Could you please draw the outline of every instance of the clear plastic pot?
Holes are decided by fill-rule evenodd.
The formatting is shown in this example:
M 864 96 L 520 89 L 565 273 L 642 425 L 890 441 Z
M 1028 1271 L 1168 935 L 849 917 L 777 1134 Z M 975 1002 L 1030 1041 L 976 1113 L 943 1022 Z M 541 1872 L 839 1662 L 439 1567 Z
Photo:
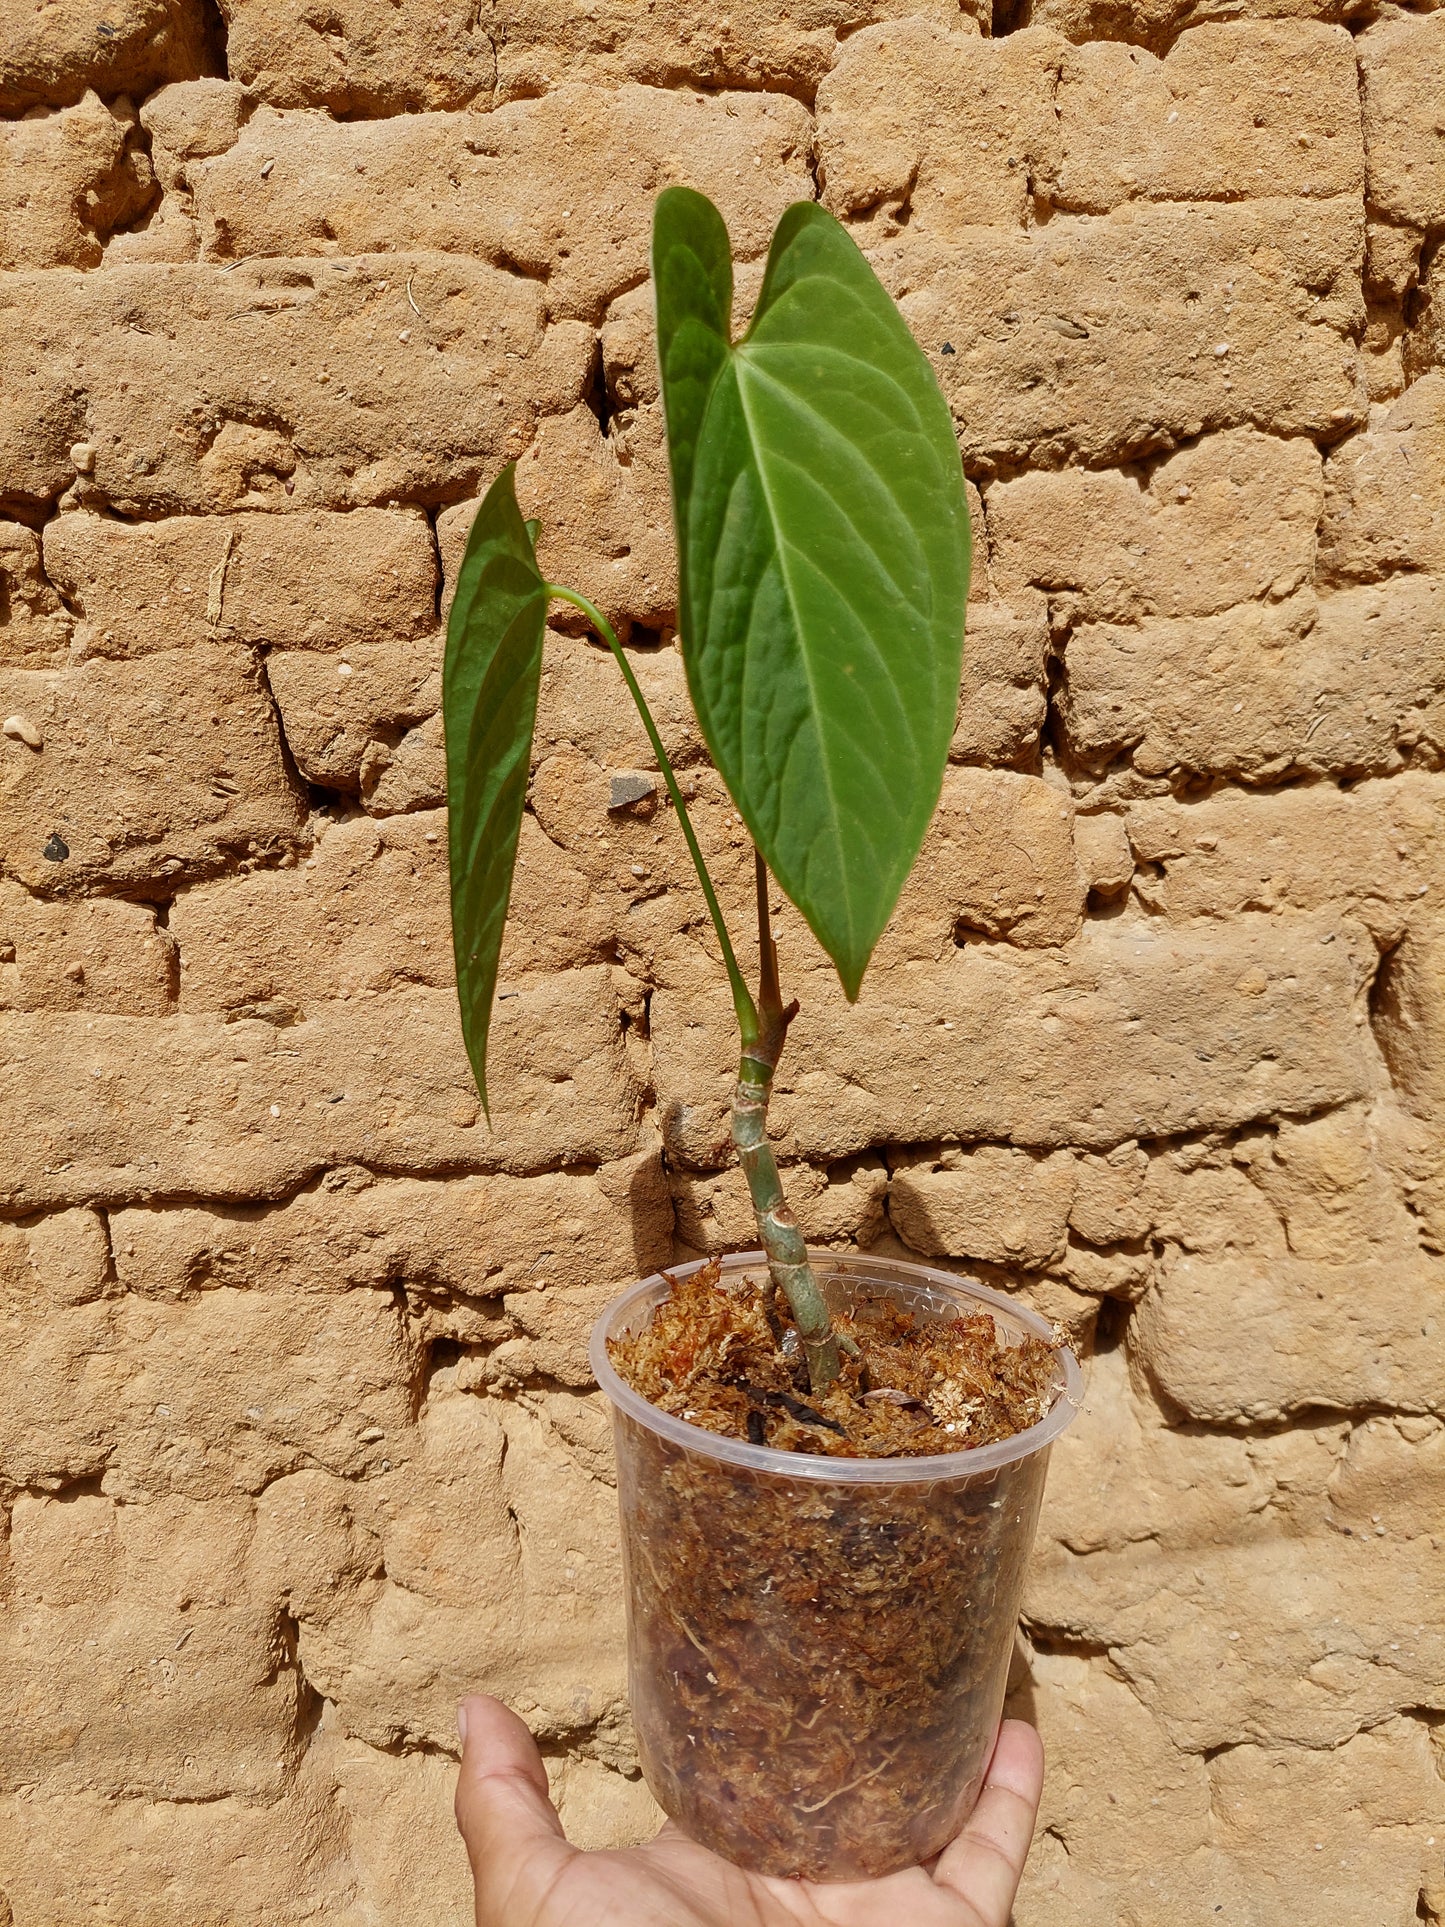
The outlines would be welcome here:
M 658 1275 L 634 1285 L 607 1308 L 592 1334 L 591 1365 L 613 1408 L 628 1606 L 630 1694 L 642 1768 L 658 1804 L 692 1837 L 751 1871 L 834 1881 L 878 1876 L 931 1857 L 952 1837 L 975 1803 L 1000 1715 L 1025 1568 L 1043 1490 L 1049 1447 L 1073 1418 L 1082 1390 L 1073 1354 L 1057 1347 L 1057 1398 L 1043 1421 L 1002 1443 L 927 1458 L 855 1460 L 793 1454 L 717 1436 L 658 1411 L 617 1376 L 606 1341 L 644 1326 L 669 1285 Z M 1052 1335 L 1044 1320 L 1000 1294 L 950 1274 L 891 1260 L 812 1253 L 829 1305 L 866 1319 L 868 1303 L 895 1303 L 924 1321 L 986 1308 L 1005 1339 Z M 762 1253 L 726 1257 L 724 1273 L 761 1268 Z

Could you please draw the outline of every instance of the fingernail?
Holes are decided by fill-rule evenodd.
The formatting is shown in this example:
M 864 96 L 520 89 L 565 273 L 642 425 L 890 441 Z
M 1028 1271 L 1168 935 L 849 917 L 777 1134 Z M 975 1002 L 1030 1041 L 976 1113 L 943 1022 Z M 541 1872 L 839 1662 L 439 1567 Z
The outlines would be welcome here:
M 465 1705 L 460 1703 L 456 1710 L 456 1723 L 461 1742 L 465 1747 L 467 1735 L 467 1717 Z

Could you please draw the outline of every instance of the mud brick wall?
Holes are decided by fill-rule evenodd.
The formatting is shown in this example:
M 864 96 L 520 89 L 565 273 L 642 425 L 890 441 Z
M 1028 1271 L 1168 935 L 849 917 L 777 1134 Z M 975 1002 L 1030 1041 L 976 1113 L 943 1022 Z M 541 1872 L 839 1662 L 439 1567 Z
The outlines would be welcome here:
M 774 218 L 813 194 L 844 218 L 906 311 L 951 400 L 977 520 L 969 652 L 940 817 L 854 1012 L 789 915 L 782 961 L 802 1004 L 775 1111 L 792 1194 L 814 1238 L 964 1267 L 1059 1316 L 1088 1358 L 1089 1406 L 1056 1456 L 1014 1683 L 1049 1744 L 1051 1775 L 1018 1927 L 1405 1927 L 1445 1907 L 1445 12 L 1351 0 L 685 0 L 328 0 L 3 0 L 0 9 L 0 1548 L 0 1920 L 15 1927 L 463 1923 L 467 1888 L 448 1813 L 456 1697 L 489 1687 L 534 1723 L 577 1839 L 638 1839 L 654 1822 L 628 1740 L 607 1422 L 584 1363 L 587 1326 L 615 1287 L 671 1258 L 748 1241 L 748 1212 L 726 1152 L 729 1002 L 697 889 L 611 662 L 562 618 L 551 637 L 495 1049 L 495 1130 L 478 1116 L 450 992 L 438 663 L 449 584 L 478 492 L 513 457 L 546 565 L 616 617 L 687 783 L 729 907 L 746 929 L 747 850 L 684 703 L 645 263 L 650 199 L 672 179 L 703 185 L 728 215 L 750 300 Z

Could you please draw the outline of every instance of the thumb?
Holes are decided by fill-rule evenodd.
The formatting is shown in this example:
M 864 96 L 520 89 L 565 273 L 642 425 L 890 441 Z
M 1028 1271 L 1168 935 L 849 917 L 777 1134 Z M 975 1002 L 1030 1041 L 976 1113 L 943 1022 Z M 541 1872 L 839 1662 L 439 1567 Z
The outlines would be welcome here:
M 971 1911 L 978 1927 L 1006 1927 L 1028 1853 L 1042 1793 L 1044 1762 L 1042 1744 L 1033 1726 L 1011 1718 L 1002 1723 L 978 1802 L 959 1836 L 942 1852 L 933 1874 L 937 1885 L 956 1894 Z
M 535 1741 L 523 1721 L 493 1697 L 470 1696 L 458 1707 L 458 1725 L 464 1745 L 455 1799 L 456 1818 L 470 1861 L 475 1885 L 477 1927 L 530 1927 L 541 1899 L 574 1849 L 568 1846 L 560 1820 L 550 1800 L 545 1769 Z

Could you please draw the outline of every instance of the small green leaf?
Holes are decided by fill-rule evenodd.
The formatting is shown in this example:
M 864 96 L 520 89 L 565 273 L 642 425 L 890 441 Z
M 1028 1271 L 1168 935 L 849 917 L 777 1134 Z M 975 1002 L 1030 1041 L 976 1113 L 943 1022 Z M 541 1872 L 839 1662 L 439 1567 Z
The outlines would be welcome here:
M 523 522 L 516 502 L 513 465 L 506 467 L 490 488 L 472 525 L 450 613 L 443 677 L 443 712 L 447 759 L 452 926 L 463 1034 L 487 1119 L 486 1044 L 527 787 L 538 696 L 548 594 L 533 553 L 537 524 Z
M 653 245 L 659 348 L 680 561 L 682 642 L 690 689 L 708 747 L 764 859 L 834 961 L 850 1000 L 897 901 L 937 803 L 956 715 L 971 550 L 962 469 L 946 401 L 902 316 L 841 224 L 814 203 L 795 203 L 778 224 L 753 322 L 740 344 L 730 342 L 731 274 L 725 225 L 709 201 L 689 188 L 668 188 L 656 203 Z

